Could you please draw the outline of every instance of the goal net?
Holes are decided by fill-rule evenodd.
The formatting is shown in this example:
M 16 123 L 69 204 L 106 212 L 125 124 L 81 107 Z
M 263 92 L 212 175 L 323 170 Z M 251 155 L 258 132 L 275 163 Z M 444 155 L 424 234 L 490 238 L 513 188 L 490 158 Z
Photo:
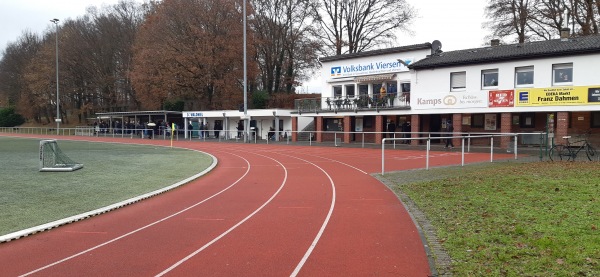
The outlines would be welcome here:
M 73 171 L 82 168 L 84 164 L 77 163 L 69 158 L 67 155 L 62 152 L 58 145 L 56 140 L 41 140 L 40 143 L 39 153 L 40 157 L 40 167 L 39 171 Z

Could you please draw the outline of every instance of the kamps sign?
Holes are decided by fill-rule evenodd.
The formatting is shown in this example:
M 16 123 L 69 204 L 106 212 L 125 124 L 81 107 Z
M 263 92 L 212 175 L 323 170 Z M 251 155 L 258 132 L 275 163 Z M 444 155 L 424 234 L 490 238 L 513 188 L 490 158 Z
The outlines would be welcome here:
M 396 59 L 392 60 L 383 60 L 381 61 L 356 63 L 347 65 L 338 65 L 330 67 L 330 77 L 332 78 L 347 77 L 374 74 L 405 71 L 409 69 L 405 66 L 412 62 L 412 57 L 407 59 L 402 59 L 403 63 Z

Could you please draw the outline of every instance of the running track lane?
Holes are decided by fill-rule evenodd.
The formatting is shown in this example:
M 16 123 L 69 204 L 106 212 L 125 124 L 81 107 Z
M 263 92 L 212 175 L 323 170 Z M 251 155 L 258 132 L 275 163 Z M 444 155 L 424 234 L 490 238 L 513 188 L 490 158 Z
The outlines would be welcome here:
M 385 275 L 426 276 L 429 271 L 423 248 L 412 222 L 395 196 L 382 185 L 359 168 L 377 172 L 381 152 L 368 149 L 348 149 L 309 147 L 302 148 L 270 145 L 226 144 L 195 142 L 176 142 L 177 146 L 202 149 L 219 157 L 220 165 L 214 172 L 201 179 L 201 185 L 191 184 L 179 190 L 100 216 L 0 246 L 0 260 L 10 268 L 21 270 L 31 260 L 47 259 L 56 261 L 78 250 L 105 242 L 111 234 L 127 233 L 148 221 L 145 215 L 156 214 L 163 216 L 169 213 L 159 202 L 163 201 L 173 205 L 190 202 L 191 194 L 183 190 L 208 187 L 216 180 L 221 180 L 225 170 L 229 176 L 241 165 L 227 166 L 224 155 L 206 149 L 218 149 L 225 145 L 244 157 L 253 156 L 251 152 L 266 151 L 262 161 L 267 169 L 258 180 L 249 178 L 246 187 L 254 185 L 251 190 L 241 190 L 243 195 L 263 196 L 269 193 L 256 191 L 257 183 L 270 193 L 274 190 L 277 182 L 263 185 L 266 176 L 276 175 L 273 164 L 267 165 L 266 155 L 276 157 L 289 165 L 290 182 L 272 202 L 245 223 L 217 242 L 170 271 L 166 275 L 183 276 L 201 272 L 212 275 L 270 275 L 275 276 L 288 275 L 290 264 L 298 263 L 298 257 L 306 256 L 306 262 L 296 272 L 304 276 L 325 275 Z M 225 218 L 214 217 L 226 204 L 233 203 L 240 192 L 231 191 L 231 199 L 225 198 L 215 206 L 206 202 L 199 213 L 205 217 L 187 217 L 188 222 L 196 220 L 203 223 L 189 226 L 184 219 L 170 224 L 158 224 L 140 234 L 87 253 L 90 258 L 75 262 L 80 256 L 56 267 L 58 276 L 93 268 L 91 275 L 99 274 L 98 268 L 106 270 L 112 275 L 153 275 L 152 266 L 168 264 L 192 250 L 224 229 Z M 305 252 L 325 215 L 327 208 L 327 182 L 317 178 L 329 174 L 338 191 L 337 206 L 323 235 L 315 244 L 314 252 L 307 256 Z M 239 209 L 248 214 L 248 205 L 227 209 L 241 217 Z M 161 141 L 117 140 L 121 142 L 166 143 Z M 205 231 L 197 235 L 188 235 L 197 231 L 198 225 L 202 225 Z M 81 227 L 84 223 L 103 227 L 88 229 Z M 328 152 L 338 154 L 335 159 L 327 158 Z M 39 271 L 41 275 L 48 275 L 52 270 Z M 158 245 L 152 250 L 148 250 L 147 245 Z M 172 249 L 178 254 L 171 254 L 165 249 Z M 114 253 L 124 253 L 117 260 Z M 15 255 L 20 247 L 22 256 Z M 66 228 L 82 228 L 74 231 Z M 29 257 L 36 252 L 35 259 Z

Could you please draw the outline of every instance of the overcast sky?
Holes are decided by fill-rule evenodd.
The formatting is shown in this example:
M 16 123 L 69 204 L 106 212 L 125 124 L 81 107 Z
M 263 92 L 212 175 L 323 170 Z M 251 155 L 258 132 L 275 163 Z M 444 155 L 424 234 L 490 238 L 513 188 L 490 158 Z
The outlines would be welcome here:
M 104 4 L 115 4 L 119 0 L 22 0 L 0 0 L 0 52 L 3 52 L 8 42 L 14 42 L 26 30 L 32 31 L 41 35 L 49 28 L 54 28 L 54 24 L 49 20 L 56 18 L 62 21 L 68 18 L 74 19 L 85 14 L 87 7 L 92 6 L 100 7 Z
M 419 15 L 412 25 L 413 36 L 403 33 L 399 33 L 399 42 L 396 46 L 410 45 L 440 40 L 442 44 L 442 50 L 446 51 L 479 47 L 487 42 L 483 39 L 487 33 L 481 26 L 484 20 L 484 9 L 486 0 L 406 0 L 417 9 Z M 3 52 L 8 42 L 14 42 L 26 29 L 42 35 L 45 30 L 55 27 L 49 20 L 56 18 L 62 21 L 68 18 L 76 18 L 85 14 L 87 7 L 116 4 L 119 0 L 0 0 L 0 53 Z

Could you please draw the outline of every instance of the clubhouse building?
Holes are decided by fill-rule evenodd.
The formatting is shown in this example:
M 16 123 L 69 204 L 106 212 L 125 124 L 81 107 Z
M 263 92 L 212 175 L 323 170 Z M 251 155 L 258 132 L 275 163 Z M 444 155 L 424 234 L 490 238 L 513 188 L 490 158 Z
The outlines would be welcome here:
M 380 143 L 386 132 L 399 132 L 410 123 L 409 130 L 415 138 L 421 132 L 434 136 L 443 132 L 448 122 L 454 125 L 454 133 L 534 133 L 547 132 L 550 139 L 561 140 L 563 136 L 582 133 L 590 129 L 600 128 L 600 75 L 596 72 L 600 62 L 600 36 L 569 37 L 566 29 L 560 39 L 505 45 L 501 45 L 493 39 L 488 47 L 442 52 L 440 42 L 429 43 L 321 58 L 323 83 L 322 97 L 318 99 L 301 99 L 296 102 L 296 110 L 292 112 L 292 131 L 302 130 L 306 118 L 310 118 L 314 125 L 317 141 L 332 140 L 330 132 L 343 132 L 343 143 L 357 142 L 359 135 L 373 143 Z M 524 135 L 519 138 L 519 144 L 540 144 L 539 140 Z M 500 143 L 507 147 L 510 138 L 505 136 Z

